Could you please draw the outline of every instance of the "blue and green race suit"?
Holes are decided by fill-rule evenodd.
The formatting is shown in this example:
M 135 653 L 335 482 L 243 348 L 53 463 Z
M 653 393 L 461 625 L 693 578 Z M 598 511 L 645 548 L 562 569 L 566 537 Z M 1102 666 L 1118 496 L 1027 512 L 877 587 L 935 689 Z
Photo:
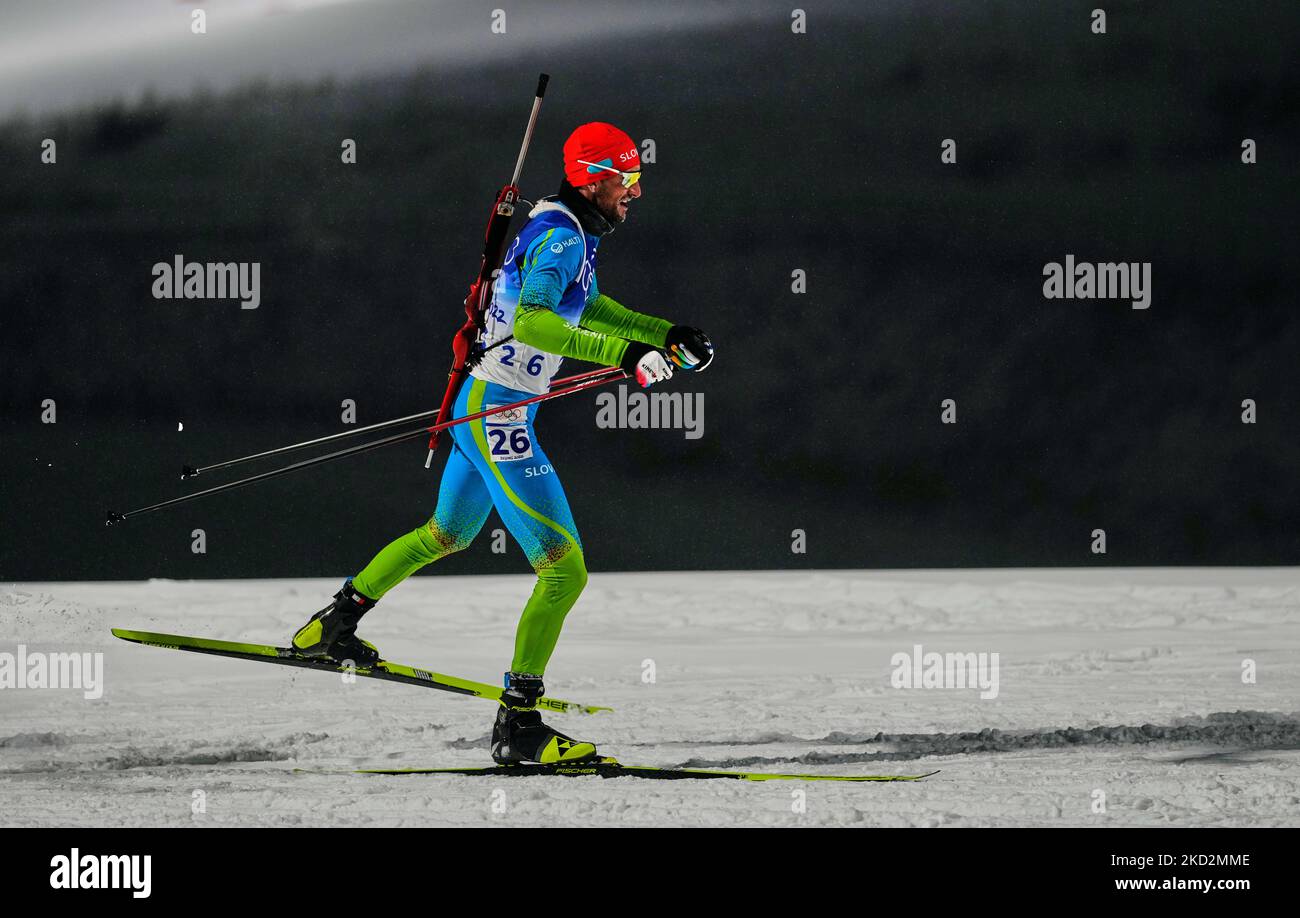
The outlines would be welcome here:
M 538 575 L 537 583 L 525 606 L 516 633 L 511 672 L 543 675 L 567 616 L 588 581 L 582 545 L 557 469 L 538 442 L 535 425 L 539 402 L 451 427 L 452 448 L 442 475 L 436 509 L 427 523 L 387 545 L 352 581 L 356 590 L 376 600 L 424 565 L 469 546 L 494 508 Z M 609 366 L 619 366 L 630 339 L 663 348 L 672 323 L 628 309 L 597 290 L 595 262 L 599 238 L 585 231 L 574 214 L 558 202 L 542 201 L 529 214 L 530 219 L 511 244 L 496 282 L 481 341 L 488 349 L 455 400 L 454 417 L 462 417 L 547 392 L 565 356 Z

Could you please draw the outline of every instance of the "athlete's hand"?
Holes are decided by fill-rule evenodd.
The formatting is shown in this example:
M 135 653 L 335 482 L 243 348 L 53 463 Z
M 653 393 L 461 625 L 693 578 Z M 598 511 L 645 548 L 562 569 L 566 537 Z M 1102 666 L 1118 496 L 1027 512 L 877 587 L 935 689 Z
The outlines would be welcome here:
M 665 348 L 670 360 L 679 368 L 699 372 L 707 368 L 713 358 L 713 347 L 707 335 L 698 328 L 675 324 L 668 332 Z
M 643 389 L 673 376 L 673 365 L 666 358 L 662 351 L 640 342 L 630 341 L 620 366 L 630 377 L 634 378 Z

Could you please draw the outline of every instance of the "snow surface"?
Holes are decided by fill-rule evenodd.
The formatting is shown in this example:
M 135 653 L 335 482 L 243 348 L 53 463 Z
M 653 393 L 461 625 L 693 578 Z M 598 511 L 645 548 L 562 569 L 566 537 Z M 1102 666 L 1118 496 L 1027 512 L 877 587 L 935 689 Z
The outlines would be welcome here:
M 71 689 L 0 689 L 0 825 L 423 826 L 689 825 L 732 826 L 1300 825 L 1300 569 L 1116 569 L 1082 570 L 728 572 L 595 574 L 571 616 L 546 678 L 549 695 L 617 708 L 611 715 L 550 715 L 550 719 L 630 764 L 841 774 L 942 772 L 920 783 L 670 782 L 576 778 L 379 777 L 345 773 L 352 768 L 487 765 L 492 703 L 414 687 L 132 645 L 111 638 L 110 626 L 280 644 L 338 588 L 338 580 L 296 580 L 6 584 L 0 587 L 0 650 L 104 652 L 106 688 L 98 701 Z M 495 684 L 509 661 L 515 624 L 533 576 L 415 577 L 395 589 L 365 621 L 362 633 L 395 660 Z M 925 651 L 1000 653 L 999 694 L 983 701 L 977 689 L 893 688 L 891 657 L 919 643 Z M 1241 679 L 1246 659 L 1257 666 L 1254 685 Z M 200 790 L 206 811 L 192 812 Z

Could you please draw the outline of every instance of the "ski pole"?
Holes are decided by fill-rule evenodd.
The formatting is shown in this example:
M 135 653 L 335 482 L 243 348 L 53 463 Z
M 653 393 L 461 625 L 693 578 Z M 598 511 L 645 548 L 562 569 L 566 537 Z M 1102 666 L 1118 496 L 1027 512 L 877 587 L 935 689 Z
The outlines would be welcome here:
M 186 480 L 202 473 L 226 469 L 249 462 L 343 439 L 365 433 L 387 429 L 411 422 L 437 416 L 441 412 L 436 409 L 381 422 L 375 424 L 257 453 L 242 457 L 197 468 L 189 465 L 183 465 L 181 480 Z M 563 386 L 580 381 L 601 371 L 597 370 L 563 378 L 553 381 L 552 386 Z
M 443 423 L 436 424 L 426 429 L 435 438 L 441 431 L 453 426 L 491 414 L 502 413 L 511 409 L 569 394 L 573 392 L 619 379 L 629 378 L 627 373 L 618 367 L 605 367 L 569 378 L 576 383 L 558 391 L 554 390 L 506 405 L 499 406 L 493 411 L 483 411 Z M 434 453 L 431 449 L 426 456 L 425 469 L 430 467 Z
M 497 406 L 457 418 L 425 428 L 426 432 L 435 433 L 460 424 L 490 415 L 503 413 L 509 410 L 538 402 L 571 394 L 575 392 L 621 379 L 629 378 L 627 372 L 618 367 L 608 367 L 580 375 L 588 378 L 583 381 L 559 390 L 553 390 L 505 405 Z
M 117 513 L 111 510 L 107 511 L 106 526 L 125 521 L 129 518 L 181 503 L 266 480 L 302 469 L 424 435 L 424 427 L 414 431 L 410 431 L 309 459 L 205 490 L 175 498 L 124 513 Z
M 183 465 L 181 476 L 181 480 L 186 480 L 202 473 L 225 469 L 245 463 L 353 436 L 364 433 L 391 428 L 408 422 L 421 420 L 439 414 L 439 410 L 431 410 L 355 429 L 257 453 L 231 460 L 197 468 L 189 465 Z
M 558 389 L 509 404 L 482 411 L 435 425 L 431 428 L 424 427 L 333 452 L 201 491 L 171 499 L 123 513 L 108 510 L 106 516 L 106 526 L 125 521 L 129 518 L 200 498 L 277 477 L 288 473 L 426 435 L 432 431 L 439 432 L 453 426 L 537 402 L 559 397 L 628 377 L 625 371 L 617 367 L 608 367 L 569 378 L 581 381 L 562 389 Z

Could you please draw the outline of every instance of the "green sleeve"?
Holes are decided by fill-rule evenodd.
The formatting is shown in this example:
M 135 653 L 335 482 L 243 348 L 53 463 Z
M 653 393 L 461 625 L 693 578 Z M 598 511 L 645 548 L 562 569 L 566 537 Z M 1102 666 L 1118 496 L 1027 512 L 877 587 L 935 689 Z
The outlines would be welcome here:
M 620 338 L 633 340 L 661 348 L 665 346 L 667 334 L 674 324 L 666 320 L 630 310 L 610 297 L 597 292 L 586 304 L 579 323 L 584 327 Z
M 513 332 L 515 339 L 522 343 L 550 353 L 609 366 L 619 366 L 629 343 L 621 338 L 573 325 L 545 306 L 524 303 L 519 306 L 515 315 Z

